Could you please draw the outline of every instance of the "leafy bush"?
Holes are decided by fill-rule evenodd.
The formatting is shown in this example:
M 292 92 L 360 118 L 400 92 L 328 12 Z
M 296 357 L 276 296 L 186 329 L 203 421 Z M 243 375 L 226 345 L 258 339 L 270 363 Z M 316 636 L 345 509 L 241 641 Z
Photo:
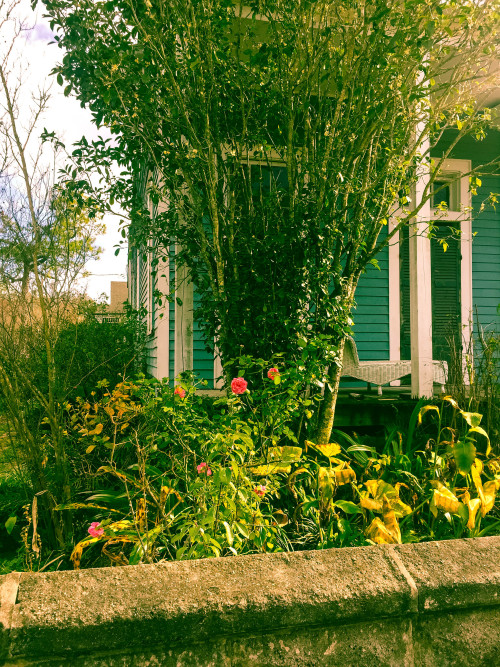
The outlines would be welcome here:
M 480 426 L 481 415 L 461 410 L 454 399 L 446 396 L 441 406 L 417 404 L 406 435 L 393 431 L 380 451 L 336 430 L 337 443 L 319 444 L 304 439 L 297 442 L 296 427 L 306 412 L 312 414 L 313 407 L 307 399 L 296 396 L 294 372 L 266 372 L 263 362 L 258 391 L 247 392 L 245 377 L 233 381 L 233 395 L 213 399 L 197 394 L 189 378 L 184 377 L 175 389 L 154 380 L 126 381 L 109 390 L 104 381 L 90 401 L 81 399 L 67 410 L 69 436 L 78 455 L 74 464 L 90 472 L 85 502 L 58 507 L 61 511 L 81 509 L 80 530 L 91 533 L 77 544 L 71 557 L 75 567 L 79 567 L 84 548 L 86 564 L 129 564 L 165 559 L 185 559 L 261 552 L 350 546 L 374 543 L 395 543 L 484 535 L 500 530 L 500 515 L 495 500 L 500 484 L 500 460 L 493 456 L 488 436 Z M 427 437 L 429 428 L 435 437 Z

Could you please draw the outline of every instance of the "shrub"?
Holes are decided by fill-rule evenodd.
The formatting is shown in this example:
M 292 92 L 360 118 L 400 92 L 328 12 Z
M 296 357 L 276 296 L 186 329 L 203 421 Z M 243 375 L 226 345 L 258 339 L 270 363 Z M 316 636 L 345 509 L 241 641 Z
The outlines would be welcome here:
M 445 397 L 441 406 L 417 404 L 407 434 L 392 432 L 381 452 L 337 430 L 337 443 L 319 444 L 306 440 L 299 442 L 292 427 L 311 406 L 293 391 L 293 373 L 265 373 L 262 363 L 261 386 L 254 392 L 239 381 L 232 396 L 213 399 L 195 393 L 195 386 L 184 377 L 178 385 L 182 392 L 154 380 L 143 379 L 119 383 L 112 391 L 101 382 L 100 395 L 68 407 L 68 421 L 82 470 L 89 469 L 92 486 L 85 502 L 58 508 L 83 510 L 80 531 L 91 533 L 77 544 L 71 556 L 75 567 L 79 567 L 84 548 L 91 547 L 86 563 L 103 564 L 108 559 L 120 565 L 160 559 L 184 559 L 272 551 L 349 546 L 376 543 L 396 543 L 490 534 L 500 529 L 500 519 L 495 500 L 500 484 L 500 462 L 493 454 L 479 414 L 461 410 L 453 398 Z M 427 427 L 435 436 L 421 441 Z

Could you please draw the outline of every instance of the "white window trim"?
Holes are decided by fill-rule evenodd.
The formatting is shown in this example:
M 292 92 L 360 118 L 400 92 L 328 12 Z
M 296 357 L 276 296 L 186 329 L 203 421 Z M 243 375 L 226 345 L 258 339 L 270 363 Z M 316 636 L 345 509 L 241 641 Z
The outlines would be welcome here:
M 472 264 L 472 229 L 471 196 L 468 175 L 459 178 L 457 184 L 457 193 L 459 197 L 459 210 L 442 212 L 438 209 L 431 208 L 431 216 L 442 221 L 450 220 L 460 223 L 461 280 L 461 313 L 462 339 L 467 347 L 473 333 Z M 448 159 L 443 161 L 440 171 L 444 178 L 448 175 L 452 177 L 458 174 L 469 174 L 471 170 L 471 161 L 466 159 Z
M 461 315 L 462 337 L 466 344 L 471 340 L 473 329 L 472 268 L 472 228 L 471 199 L 468 175 L 471 169 L 471 161 L 466 159 L 448 159 L 443 161 L 440 170 L 445 178 L 447 174 L 454 177 L 458 174 L 468 174 L 458 179 L 458 191 L 460 207 L 463 210 L 445 212 L 431 208 L 429 203 L 430 218 L 460 222 L 461 238 L 460 242 L 461 260 Z M 399 233 L 396 233 L 389 246 L 389 338 L 390 360 L 400 360 L 400 294 Z M 395 215 L 389 222 L 389 230 L 393 229 L 397 223 Z M 464 367 L 464 378 L 468 382 L 468 376 Z M 400 385 L 399 380 L 390 384 L 394 386 Z M 426 214 L 421 214 L 423 220 Z

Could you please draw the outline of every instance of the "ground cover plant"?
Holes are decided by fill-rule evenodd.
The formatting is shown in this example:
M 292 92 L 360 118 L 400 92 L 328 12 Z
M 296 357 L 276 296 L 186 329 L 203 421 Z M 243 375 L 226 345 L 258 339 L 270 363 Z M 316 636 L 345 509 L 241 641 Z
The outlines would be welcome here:
M 452 397 L 446 395 L 439 404 L 418 402 L 405 433 L 393 430 L 377 448 L 341 431 L 334 431 L 334 441 L 325 445 L 307 440 L 307 424 L 299 442 L 296 425 L 313 418 L 314 405 L 306 398 L 297 399 L 292 374 L 261 364 L 261 384 L 253 393 L 250 382 L 243 376 L 233 379 L 231 395 L 213 399 L 196 394 L 189 377 L 184 377 L 174 389 L 149 378 L 123 382 L 112 388 L 102 383 L 98 395 L 68 407 L 69 433 L 79 444 L 79 456 L 74 464 L 84 469 L 93 487 L 82 494 L 81 502 L 58 506 L 61 512 L 72 510 L 78 516 L 76 532 L 81 536 L 70 557 L 75 568 L 109 564 L 125 565 L 168 559 L 186 559 L 254 553 L 406 542 L 481 536 L 500 532 L 499 492 L 500 486 L 500 458 L 481 425 L 481 414 L 464 411 Z

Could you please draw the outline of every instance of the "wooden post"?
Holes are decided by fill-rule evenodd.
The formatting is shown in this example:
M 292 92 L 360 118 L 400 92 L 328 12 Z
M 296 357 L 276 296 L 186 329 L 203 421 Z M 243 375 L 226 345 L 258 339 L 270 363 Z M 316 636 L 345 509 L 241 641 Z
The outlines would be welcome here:
M 193 285 L 191 281 L 187 280 L 187 269 L 183 266 L 179 266 L 177 260 L 175 272 L 176 276 L 175 290 L 176 294 L 175 309 L 175 358 L 174 372 L 176 377 L 182 372 L 188 370 L 193 370 Z M 177 302 L 177 297 L 181 302 Z
M 432 334 L 432 292 L 431 269 L 431 247 L 428 232 L 429 221 L 431 216 L 430 201 L 427 201 L 419 211 L 409 231 L 410 299 L 411 359 L 411 391 L 413 397 L 433 397 Z M 423 164 L 415 186 L 415 200 L 416 206 L 421 202 L 423 191 L 429 180 L 429 168 Z M 429 147 L 422 145 L 422 153 Z M 427 144 L 429 140 L 424 140 L 423 144 Z

